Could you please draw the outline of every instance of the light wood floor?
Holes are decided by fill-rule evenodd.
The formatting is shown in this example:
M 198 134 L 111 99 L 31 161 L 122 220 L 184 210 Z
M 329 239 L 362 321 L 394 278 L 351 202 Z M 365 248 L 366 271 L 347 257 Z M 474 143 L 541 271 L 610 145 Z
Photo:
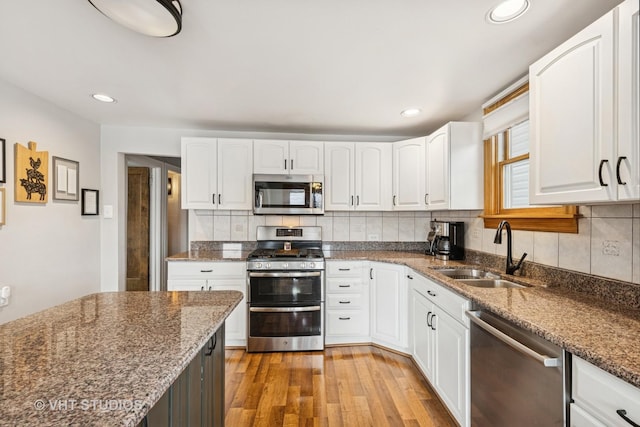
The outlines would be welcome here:
M 456 425 L 410 359 L 406 357 L 372 346 L 330 347 L 322 352 L 254 353 L 230 349 L 226 350 L 226 427 L 247 426 L 358 426 L 452 426 Z

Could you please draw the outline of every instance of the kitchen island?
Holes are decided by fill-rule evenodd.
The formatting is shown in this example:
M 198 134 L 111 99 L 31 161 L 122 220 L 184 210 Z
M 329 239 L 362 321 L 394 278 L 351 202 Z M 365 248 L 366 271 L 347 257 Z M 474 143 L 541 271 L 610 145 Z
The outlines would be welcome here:
M 234 291 L 209 291 L 205 292 L 124 292 L 92 294 L 5 324 L 0 325 L 0 425 L 56 425 L 137 426 L 211 340 L 218 330 L 224 327 L 224 321 L 242 299 L 242 293 Z

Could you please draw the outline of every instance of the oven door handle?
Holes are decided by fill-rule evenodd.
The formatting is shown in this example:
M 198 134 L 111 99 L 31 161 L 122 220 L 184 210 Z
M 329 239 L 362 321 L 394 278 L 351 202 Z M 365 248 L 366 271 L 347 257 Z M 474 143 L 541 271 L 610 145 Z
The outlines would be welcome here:
M 322 307 L 318 306 L 305 306 L 303 307 L 250 307 L 249 310 L 251 312 L 263 312 L 267 313 L 284 312 L 305 312 L 320 311 Z
M 257 277 L 278 278 L 288 278 L 311 277 L 321 277 L 321 271 L 315 271 L 313 272 L 249 272 L 249 277 Z

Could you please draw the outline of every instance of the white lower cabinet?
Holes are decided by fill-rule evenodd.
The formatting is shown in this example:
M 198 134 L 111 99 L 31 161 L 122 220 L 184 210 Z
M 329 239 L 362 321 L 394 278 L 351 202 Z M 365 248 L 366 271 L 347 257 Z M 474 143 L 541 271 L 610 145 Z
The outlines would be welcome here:
M 407 271 L 411 289 L 412 343 L 411 352 L 418 366 L 422 371 L 456 420 L 463 426 L 468 426 L 470 422 L 469 325 L 463 313 L 471 307 L 469 301 L 438 284 L 416 273 L 412 270 Z
M 394 264 L 370 262 L 370 277 L 372 297 L 371 336 L 373 342 L 403 352 L 408 352 L 408 299 L 406 267 Z
M 575 356 L 572 356 L 571 398 L 570 413 L 570 426 L 575 427 L 600 426 L 614 426 L 627 427 L 640 424 L 640 389 Z
M 369 292 L 368 261 L 334 261 L 328 260 L 326 266 L 325 327 L 326 325 L 325 344 L 367 343 L 371 341 L 370 326 Z
M 168 261 L 168 276 L 167 291 L 200 291 L 223 290 L 233 290 L 241 292 L 246 299 L 246 263 L 233 261 L 215 261 L 211 262 L 191 261 Z M 246 329 L 246 300 L 242 300 L 225 321 L 225 345 L 233 347 L 245 347 L 247 336 Z

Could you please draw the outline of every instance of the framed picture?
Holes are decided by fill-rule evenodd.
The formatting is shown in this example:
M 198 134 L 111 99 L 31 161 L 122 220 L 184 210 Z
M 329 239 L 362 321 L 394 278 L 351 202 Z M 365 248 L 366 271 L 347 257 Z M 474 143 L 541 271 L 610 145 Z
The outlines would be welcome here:
M 6 203 L 5 201 L 6 197 L 5 188 L 0 188 L 0 226 L 5 225 L 6 219 Z
M 92 189 L 82 189 L 81 214 L 84 215 L 98 215 L 99 197 L 99 191 Z
M 79 186 L 79 164 L 78 162 L 54 156 L 52 156 L 53 164 L 53 190 L 52 194 L 54 200 L 79 201 L 79 196 L 78 192 Z
M 0 138 L 0 183 L 6 183 L 6 143 L 5 139 Z

